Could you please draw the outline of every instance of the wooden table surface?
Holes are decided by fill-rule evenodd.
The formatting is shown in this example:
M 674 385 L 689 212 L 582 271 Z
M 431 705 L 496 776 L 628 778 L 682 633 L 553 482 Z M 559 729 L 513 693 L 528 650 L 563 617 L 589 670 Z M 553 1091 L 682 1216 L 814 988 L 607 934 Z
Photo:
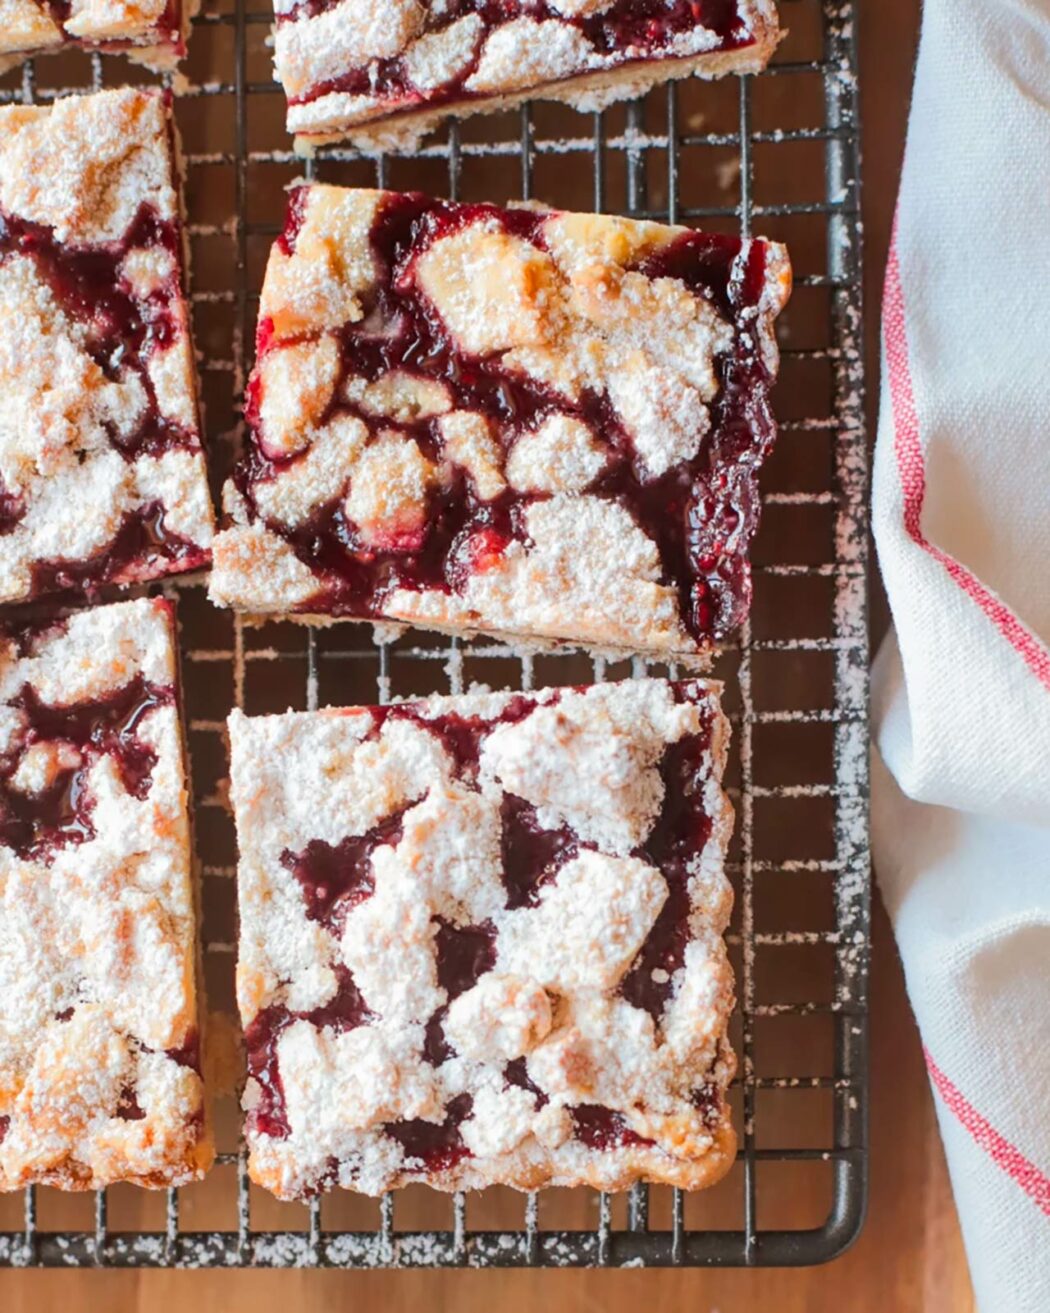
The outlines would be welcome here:
M 751 1271 L 473 1272 L 0 1272 L 0 1309 L 7 1313 L 155 1312 L 217 1313 L 250 1308 L 253 1313 L 274 1313 L 289 1308 L 328 1311 L 353 1306 L 393 1313 L 425 1307 L 433 1311 L 523 1313 L 539 1304 L 619 1313 L 645 1301 L 649 1313 L 737 1313 L 765 1307 L 784 1313 L 972 1313 L 974 1303 L 916 1029 L 907 1003 L 900 966 L 885 913 L 875 907 L 872 997 L 872 1054 L 871 1188 L 868 1221 L 858 1243 L 840 1260 L 816 1269 Z M 877 383 L 877 340 L 880 285 L 901 157 L 918 20 L 918 0 L 882 0 L 877 4 L 860 4 L 869 379 Z M 876 608 L 876 633 L 883 627 Z

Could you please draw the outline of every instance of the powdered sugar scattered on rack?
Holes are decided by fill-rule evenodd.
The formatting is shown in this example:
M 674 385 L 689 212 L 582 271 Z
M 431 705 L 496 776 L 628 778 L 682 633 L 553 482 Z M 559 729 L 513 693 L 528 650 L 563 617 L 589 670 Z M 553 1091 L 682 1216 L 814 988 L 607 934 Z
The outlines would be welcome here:
M 820 337 L 782 336 L 785 371 L 826 370 L 830 405 L 782 409 L 781 442 L 806 466 L 811 442 L 830 455 L 821 478 L 786 478 L 782 463 L 764 481 L 767 532 L 774 548 L 756 562 L 757 596 L 752 622 L 725 652 L 717 672 L 730 680 L 728 706 L 736 740 L 738 837 L 728 867 L 739 894 L 730 952 L 738 956 L 741 1155 L 725 1187 L 701 1198 L 636 1187 L 626 1202 L 593 1194 L 576 1209 L 570 1229 L 547 1220 L 558 1200 L 527 1196 L 514 1229 L 486 1229 L 487 1196 L 456 1196 L 431 1230 L 404 1232 L 396 1222 L 403 1205 L 387 1195 L 374 1220 L 339 1225 L 315 1202 L 299 1231 L 259 1230 L 259 1208 L 232 1144 L 219 1160 L 239 1184 L 193 1187 L 223 1193 L 223 1230 L 193 1231 L 194 1195 L 172 1191 L 161 1224 L 146 1232 L 112 1231 L 110 1200 L 98 1195 L 93 1225 L 63 1233 L 46 1229 L 46 1194 L 28 1193 L 23 1226 L 0 1231 L 0 1264 L 374 1266 L 784 1263 L 828 1258 L 852 1237 L 862 1209 L 865 1176 L 867 900 L 866 452 L 863 433 L 855 91 L 850 5 L 842 0 L 784 0 L 784 26 L 814 36 L 804 58 L 776 64 L 762 77 L 702 89 L 701 104 L 739 92 L 736 127 L 715 112 L 711 125 L 686 123 L 689 88 L 652 95 L 649 106 L 584 118 L 560 111 L 555 132 L 549 112 L 522 110 L 517 122 L 476 133 L 468 123 L 421 147 L 410 169 L 384 156 L 365 166 L 350 148 L 328 149 L 307 171 L 324 180 L 383 186 L 440 186 L 435 170 L 446 167 L 448 195 L 505 194 L 517 174 L 519 195 L 564 204 L 572 163 L 592 165 L 595 207 L 789 237 L 798 269 L 795 305 L 818 301 L 827 323 Z M 390 698 L 439 689 L 461 692 L 475 680 L 530 688 L 580 678 L 580 659 L 510 649 L 495 643 L 439 642 L 421 632 L 372 644 L 341 629 L 308 633 L 214 622 L 197 587 L 168 587 L 182 602 L 189 725 L 197 775 L 199 844 L 207 900 L 229 889 L 234 854 L 218 836 L 227 822 L 220 756 L 225 714 L 216 687 L 250 712 Z M 279 116 L 279 91 L 264 76 L 262 42 L 272 17 L 240 2 L 199 18 L 187 67 L 205 80 L 179 86 L 180 110 L 192 123 L 197 101 L 234 111 L 232 131 L 220 140 L 185 130 L 196 260 L 195 302 L 213 447 L 226 458 L 239 437 L 228 400 L 245 382 L 259 257 L 280 219 L 276 209 L 257 222 L 250 209 L 262 176 L 275 177 L 274 192 L 303 170 L 278 127 L 266 133 L 254 125 Z M 762 1210 L 775 1193 L 772 1168 L 830 1173 L 832 1205 L 802 1224 Z M 819 1147 L 776 1148 L 763 1131 L 789 1095 L 818 1107 Z M 756 157 L 787 150 L 809 152 L 808 191 L 756 196 Z M 819 734 L 831 753 L 821 773 L 800 778 L 768 765 L 775 735 Z M 781 998 L 769 964 L 785 955 L 817 955 L 830 972 L 830 987 Z M 789 1069 L 777 1027 L 819 1024 L 834 1048 L 798 1075 Z M 64 56 L 0 85 L 0 101 L 50 99 L 49 67 L 67 69 Z M 208 979 L 222 982 L 232 975 L 232 921 L 206 924 Z M 820 555 L 790 552 L 790 526 L 818 516 L 829 531 Z M 72 70 L 78 86 L 125 80 L 126 64 L 97 58 Z M 726 198 L 711 183 L 707 153 L 740 161 L 738 196 Z M 582 667 L 585 680 L 646 673 L 646 662 L 619 663 L 612 654 Z M 819 93 L 818 123 L 793 117 L 779 87 Z M 800 903 L 830 888 L 830 915 L 800 919 L 778 890 Z M 799 590 L 813 592 L 823 622 L 808 629 L 792 621 Z M 220 214 L 195 183 L 215 176 L 228 186 L 235 204 Z M 786 121 L 752 126 L 771 96 Z M 213 246 L 228 263 L 221 280 L 206 266 Z M 806 232 L 818 233 L 817 256 L 799 260 Z M 224 53 L 230 31 L 237 42 L 232 70 Z M 210 321 L 228 326 L 229 332 L 201 332 Z M 799 827 L 814 840 L 791 846 Z

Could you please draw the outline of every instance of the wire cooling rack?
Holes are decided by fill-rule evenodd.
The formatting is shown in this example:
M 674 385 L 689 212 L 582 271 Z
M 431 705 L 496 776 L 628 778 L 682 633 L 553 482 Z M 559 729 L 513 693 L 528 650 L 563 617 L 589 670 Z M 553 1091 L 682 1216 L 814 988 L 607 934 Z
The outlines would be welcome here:
M 232 988 L 235 932 L 234 836 L 226 799 L 225 715 L 233 703 L 255 713 L 462 689 L 472 682 L 527 687 L 668 672 L 655 662 L 606 663 L 569 655 L 523 657 L 494 642 L 458 643 L 416 631 L 383 643 L 357 625 L 313 632 L 279 622 L 252 629 L 209 607 L 199 582 L 166 586 L 178 598 L 202 885 L 204 954 L 212 1077 L 228 1089 L 217 1108 L 220 1161 L 205 1182 L 163 1195 L 118 1185 L 91 1197 L 38 1189 L 0 1198 L 0 1265 L 397 1266 L 809 1264 L 833 1258 L 860 1230 L 866 1194 L 868 892 L 866 546 L 867 465 L 862 409 L 857 115 L 853 7 L 847 0 L 781 0 L 788 37 L 766 74 L 659 89 L 642 102 L 589 116 L 545 104 L 452 127 L 405 160 L 330 148 L 304 167 L 283 131 L 283 97 L 270 80 L 266 0 L 206 0 L 175 95 L 187 169 L 196 333 L 216 490 L 233 459 L 263 262 L 283 214 L 283 186 L 304 172 L 330 181 L 418 189 L 465 199 L 535 198 L 567 208 L 609 210 L 786 240 L 796 269 L 796 294 L 781 320 L 780 442 L 763 475 L 764 521 L 755 546 L 755 598 L 751 621 L 718 661 L 735 735 L 729 782 L 739 821 L 729 863 L 738 898 L 729 940 L 741 999 L 732 1027 L 741 1070 L 731 1094 L 741 1145 L 737 1163 L 720 1185 L 695 1195 L 643 1185 L 622 1196 L 552 1189 L 525 1196 L 500 1188 L 450 1198 L 416 1186 L 375 1201 L 340 1192 L 307 1206 L 280 1204 L 248 1182 L 239 1143 Z M 45 101 L 66 91 L 152 79 L 123 61 L 64 52 L 0 78 L 0 103 Z

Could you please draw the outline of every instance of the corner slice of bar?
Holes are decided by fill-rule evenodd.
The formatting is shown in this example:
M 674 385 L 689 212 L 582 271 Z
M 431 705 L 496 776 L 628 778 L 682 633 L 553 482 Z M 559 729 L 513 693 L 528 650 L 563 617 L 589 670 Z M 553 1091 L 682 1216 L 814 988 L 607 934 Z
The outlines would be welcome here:
M 726 1037 L 734 986 L 723 938 L 733 899 L 722 865 L 733 817 L 720 783 L 729 735 L 714 683 L 643 680 L 525 694 L 481 692 L 390 706 L 230 719 L 233 798 L 238 832 L 240 933 L 237 986 L 250 1071 L 244 1096 L 251 1177 L 285 1200 L 340 1186 L 373 1195 L 415 1181 L 449 1191 L 502 1184 L 526 1190 L 549 1184 L 619 1190 L 640 1179 L 694 1189 L 717 1181 L 734 1161 L 735 1139 L 725 1097 L 736 1063 Z
M 92 595 L 101 585 L 134 583 L 203 566 L 209 559 L 214 523 L 201 440 L 189 315 L 183 276 L 184 243 L 169 97 L 159 92 L 124 89 L 64 99 L 45 107 L 8 106 L 0 115 L 0 603 L 24 602 L 43 594 Z
M 444 119 L 505 110 L 532 98 L 566 102 L 582 111 L 595 111 L 617 100 L 638 97 L 657 84 L 692 75 L 706 78 L 762 70 L 781 39 L 773 0 L 541 0 L 537 3 L 452 4 L 418 0 L 275 0 L 274 70 L 288 97 L 287 125 L 301 151 L 347 136 L 364 149 L 409 149 Z
M 38 1182 L 72 1190 L 100 1188 L 120 1180 L 159 1188 L 201 1178 L 215 1156 L 201 1075 L 197 989 L 196 922 L 186 781 L 178 706 L 173 610 L 165 600 L 147 599 L 84 611 L 36 627 L 0 628 L 0 1189 L 11 1190 Z
M 123 53 L 136 62 L 158 71 L 172 70 L 185 55 L 190 22 L 199 7 L 199 0 L 77 0 L 73 3 L 52 3 L 48 0 L 0 0 L 0 74 L 27 58 L 73 49 L 104 53 Z
M 262 291 L 256 365 L 248 390 L 248 448 L 225 493 L 229 525 L 215 543 L 212 600 L 253 613 L 403 622 L 457 633 L 474 632 L 662 654 L 703 655 L 742 621 L 752 592 L 746 552 L 760 513 L 756 474 L 776 435 L 768 397 L 779 361 L 772 323 L 790 292 L 790 268 L 783 246 L 622 218 L 458 203 L 400 194 L 314 185 L 293 190 L 285 231 L 272 250 Z

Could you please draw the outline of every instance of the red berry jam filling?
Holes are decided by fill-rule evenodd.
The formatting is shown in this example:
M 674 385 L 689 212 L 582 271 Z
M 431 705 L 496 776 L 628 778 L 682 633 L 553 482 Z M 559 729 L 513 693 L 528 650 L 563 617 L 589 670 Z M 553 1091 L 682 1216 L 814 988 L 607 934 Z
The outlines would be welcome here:
M 292 873 L 302 888 L 307 918 L 320 923 L 334 933 L 339 933 L 347 912 L 372 894 L 375 885 L 370 862 L 374 851 L 380 845 L 395 845 L 401 838 L 402 811 L 388 817 L 364 836 L 343 838 L 336 846 L 320 840 L 312 840 L 299 855 L 286 850 L 282 855 L 282 862 Z
M 503 1071 L 504 1079 L 509 1086 L 514 1086 L 533 1094 L 537 1110 L 546 1106 L 549 1101 L 549 1096 L 529 1078 L 527 1070 L 527 1061 L 524 1056 L 514 1059 L 506 1064 Z
M 348 70 L 340 76 L 315 83 L 288 103 L 295 105 L 306 104 L 332 93 L 371 96 L 388 103 L 394 112 L 490 96 L 491 92 L 474 92 L 465 85 L 477 69 L 486 37 L 494 30 L 515 19 L 552 20 L 577 28 L 608 68 L 659 58 L 676 57 L 668 47 L 675 38 L 703 27 L 719 38 L 711 50 L 728 51 L 750 44 L 753 38 L 741 15 L 737 0 L 617 0 L 600 14 L 566 16 L 544 0 L 532 0 L 528 5 L 510 0 L 450 0 L 437 11 L 428 9 L 425 33 L 437 33 L 471 13 L 483 19 L 472 57 L 451 79 L 423 93 L 412 83 L 404 56 L 380 59 Z M 340 0 L 307 0 L 277 17 L 279 25 L 315 16 L 335 6 Z
M 475 985 L 480 977 L 495 966 L 496 956 L 494 928 L 488 923 L 478 926 L 457 927 L 441 918 L 436 918 L 437 928 L 435 939 L 438 985 L 447 992 L 449 1003 Z M 453 1055 L 454 1051 L 445 1038 L 443 1025 L 448 1009 L 447 1004 L 434 1012 L 425 1029 L 424 1058 L 433 1065 L 439 1065 Z
M 22 499 L 7 489 L 1 476 L 0 479 L 0 538 L 12 531 L 24 517 L 25 511 L 25 505 Z
M 528 802 L 509 793 L 504 795 L 501 804 L 502 836 L 501 840 L 503 881 L 507 891 L 507 907 L 514 908 L 536 905 L 543 886 L 556 878 L 558 869 L 578 853 L 580 845 L 575 835 L 565 827 L 557 830 L 546 830 L 538 824 L 535 808 Z
M 127 1121 L 134 1121 L 143 1120 L 146 1115 L 137 1098 L 136 1092 L 132 1086 L 125 1086 L 120 1093 L 116 1113 L 117 1118 Z
M 195 1027 L 191 1027 L 187 1033 L 186 1039 L 180 1047 L 165 1050 L 166 1056 L 179 1065 L 199 1073 L 201 1072 L 201 1052 L 200 1035 Z
M 460 1126 L 471 1114 L 474 1099 L 468 1094 L 462 1094 L 449 1101 L 443 1122 L 437 1123 L 414 1119 L 387 1124 L 384 1128 L 386 1134 L 400 1143 L 411 1166 L 418 1165 L 428 1173 L 435 1173 L 452 1168 L 471 1155 L 461 1137 Z
M 711 823 L 703 808 L 704 759 L 711 746 L 709 733 L 685 738 L 667 749 L 660 769 L 664 785 L 664 799 L 661 813 L 639 855 L 660 869 L 668 886 L 668 897 L 637 957 L 621 985 L 621 994 L 633 1005 L 647 1011 L 658 1022 L 671 994 L 673 973 L 682 966 L 689 937 L 690 900 L 688 886 L 691 861 L 702 851 L 710 835 Z
M 570 1110 L 574 1126 L 574 1137 L 590 1149 L 605 1150 L 652 1143 L 631 1130 L 620 1113 L 600 1105 L 578 1105 Z
M 438 717 L 422 717 L 410 705 L 376 709 L 374 713 L 383 718 L 409 720 L 438 738 L 454 762 L 456 775 L 470 781 L 476 776 L 482 739 L 498 724 L 511 724 L 520 721 L 534 709 L 536 702 L 525 696 L 512 698 L 496 717 L 485 719 L 475 716 L 467 717 L 454 713 Z
M 92 816 L 94 805 L 89 783 L 90 768 L 101 755 L 113 758 L 126 791 L 140 800 L 148 795 L 155 758 L 154 751 L 138 739 L 138 729 L 144 717 L 156 707 L 174 703 L 174 688 L 153 686 L 137 674 L 127 685 L 97 700 L 87 700 L 66 706 L 44 705 L 28 684 L 10 703 L 22 713 L 24 726 L 13 749 L 0 756 L 0 845 L 14 851 L 20 858 L 46 862 L 56 849 L 95 837 Z M 36 743 L 59 743 L 73 750 L 80 763 L 60 770 L 42 793 L 25 794 L 11 784 L 26 751 Z
M 436 950 L 438 983 L 447 993 L 450 1001 L 474 986 L 482 975 L 491 970 L 495 964 L 495 931 L 490 924 L 459 927 L 439 918 L 435 942 Z
M 0 260 L 29 257 L 63 313 L 81 329 L 83 348 L 110 382 L 135 376 L 147 401 L 133 431 L 107 425 L 108 443 L 128 461 L 177 449 L 200 451 L 199 434 L 162 414 L 148 368 L 153 353 L 169 348 L 182 333 L 181 238 L 178 223 L 161 218 L 151 205 L 144 203 L 120 241 L 76 247 L 57 241 L 51 228 L 0 209 Z M 30 595 L 73 593 L 94 597 L 98 589 L 113 584 L 125 584 L 204 565 L 210 553 L 172 530 L 166 523 L 164 506 L 155 502 L 127 510 L 110 542 L 87 558 L 38 560 L 31 565 Z M 132 252 L 163 252 L 171 269 L 166 279 L 145 295 L 136 290 L 123 272 L 124 261 Z M 0 484 L 0 537 L 16 528 L 26 513 L 25 501 Z
M 687 232 L 637 267 L 648 276 L 678 278 L 737 327 L 732 348 L 714 359 L 719 391 L 710 406 L 710 427 L 695 458 L 648 482 L 639 478 L 633 443 L 605 394 L 587 390 L 573 403 L 523 373 L 506 370 L 500 355 L 466 356 L 411 276 L 413 264 L 433 241 L 483 219 L 542 249 L 544 215 L 479 204 L 457 204 L 410 194 L 387 198 L 373 225 L 370 241 L 384 280 L 365 305 L 364 318 L 342 329 L 343 373 L 373 381 L 397 370 L 445 384 L 456 407 L 485 414 L 504 442 L 555 413 L 575 415 L 606 441 L 611 457 L 588 493 L 619 503 L 657 545 L 662 566 L 660 583 L 677 590 L 684 627 L 698 643 L 724 639 L 740 622 L 748 609 L 751 587 L 747 550 L 758 523 L 757 471 L 776 438 L 768 400 L 772 379 L 752 327 L 764 286 L 766 247 L 725 236 Z M 386 599 L 396 589 L 460 592 L 469 576 L 498 560 L 511 542 L 526 539 L 525 512 L 540 497 L 507 490 L 492 502 L 478 499 L 473 482 L 456 466 L 450 480 L 431 493 L 424 527 L 412 539 L 376 547 L 348 520 L 341 496 L 318 509 L 307 523 L 292 528 L 277 520 L 265 521 L 317 575 L 318 591 L 298 609 L 363 618 L 382 616 Z M 259 437 L 260 373 L 249 386 L 246 411 L 253 440 L 234 477 L 252 519 L 260 519 L 253 492 L 302 456 L 279 461 L 266 456 Z M 444 451 L 437 420 L 423 419 L 403 425 L 428 459 L 440 464 Z M 354 413 L 375 435 L 390 423 L 338 398 L 320 423 L 340 413 Z M 293 251 L 304 205 L 302 190 L 293 192 L 282 247 Z M 260 322 L 257 344 L 260 359 L 279 347 L 270 320 Z
M 712 1081 L 707 1081 L 693 1092 L 691 1100 L 694 1106 L 701 1114 L 706 1125 L 713 1127 L 717 1125 L 722 1115 L 722 1097 L 718 1086 Z

